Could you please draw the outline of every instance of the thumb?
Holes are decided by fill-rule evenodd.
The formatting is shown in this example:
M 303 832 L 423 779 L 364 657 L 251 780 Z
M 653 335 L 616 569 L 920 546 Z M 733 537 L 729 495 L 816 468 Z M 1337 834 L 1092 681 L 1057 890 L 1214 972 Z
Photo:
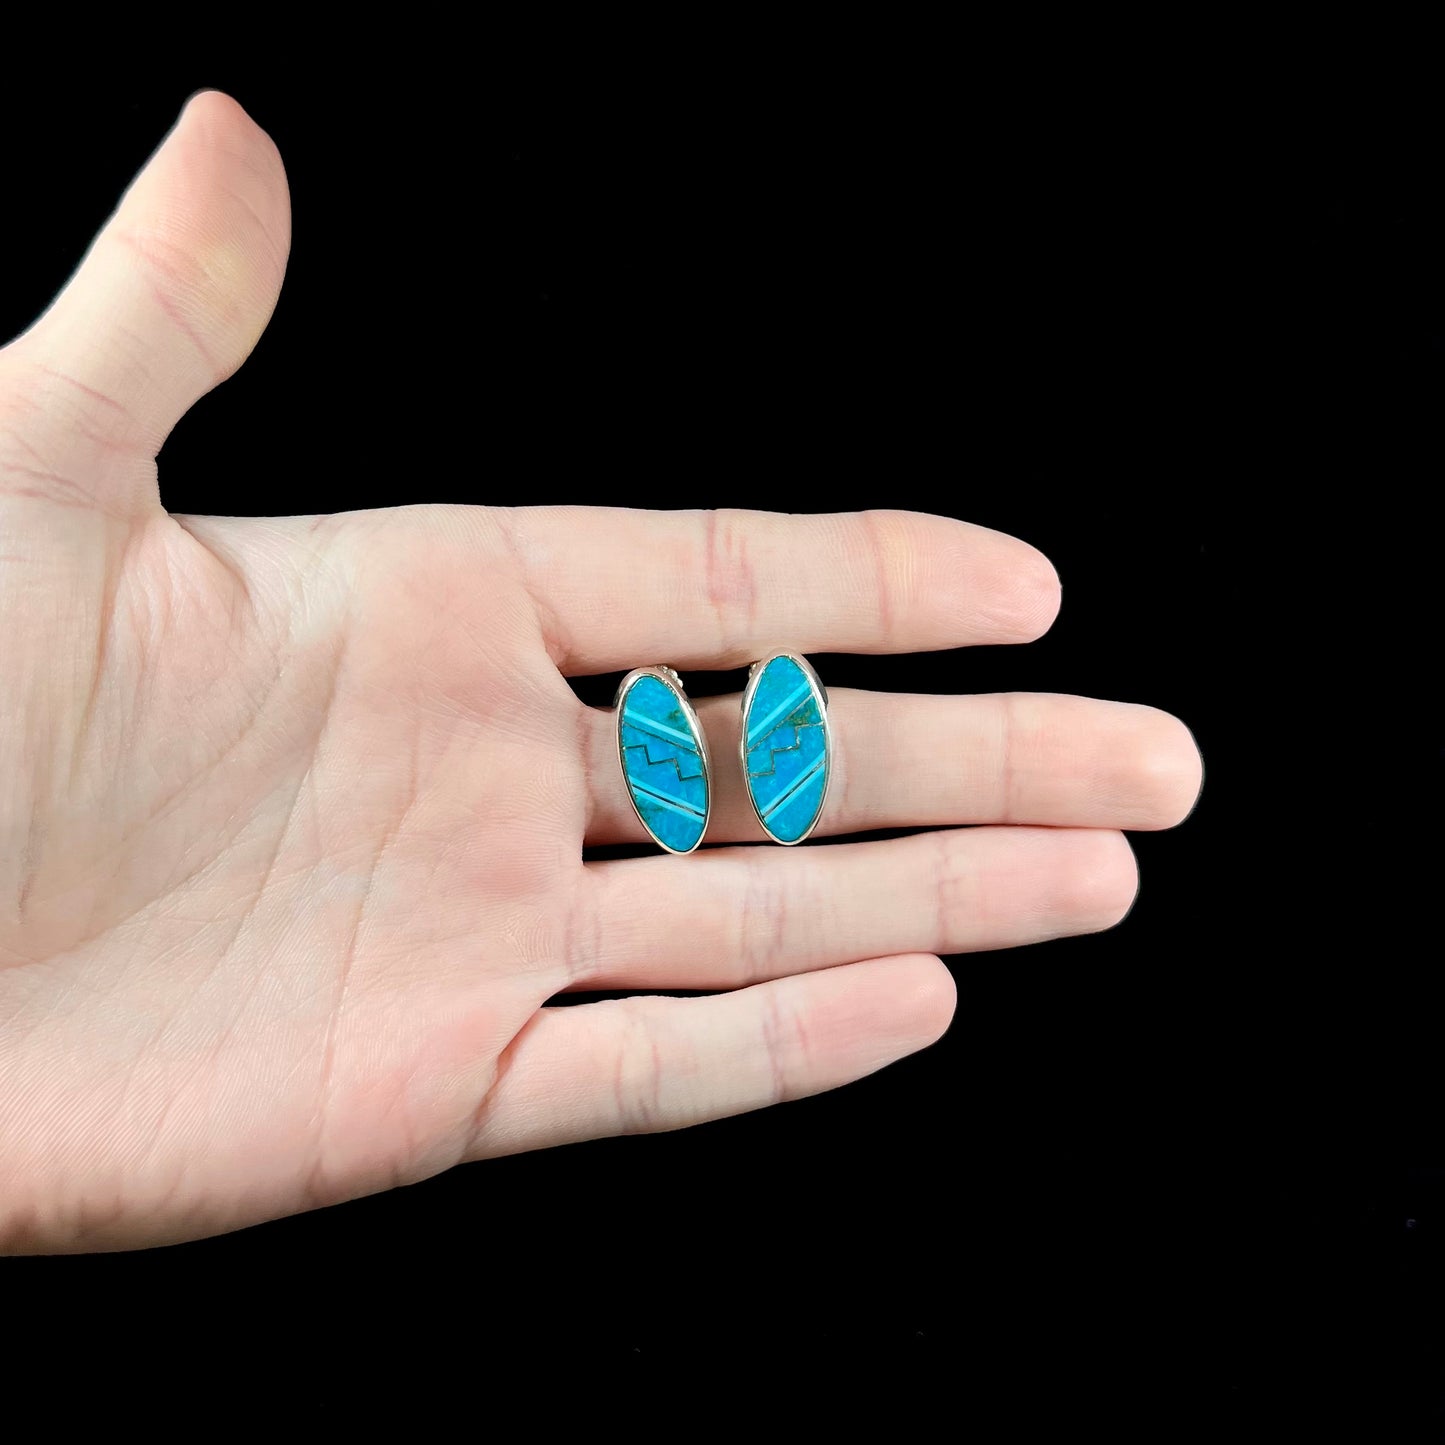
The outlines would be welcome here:
M 33 424 L 56 431 L 50 445 L 102 454 L 107 464 L 97 469 L 108 506 L 128 510 L 157 502 L 154 459 L 170 430 L 196 400 L 236 371 L 254 347 L 274 310 L 284 275 L 290 236 L 289 196 L 282 162 L 274 144 L 235 101 L 217 92 L 203 92 L 188 102 L 177 123 L 131 186 L 55 303 L 11 350 L 29 377 Z

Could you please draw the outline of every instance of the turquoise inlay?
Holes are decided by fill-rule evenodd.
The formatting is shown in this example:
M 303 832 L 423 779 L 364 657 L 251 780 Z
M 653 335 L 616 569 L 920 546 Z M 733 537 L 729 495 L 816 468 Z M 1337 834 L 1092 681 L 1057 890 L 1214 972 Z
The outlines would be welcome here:
M 818 724 L 799 726 L 784 724 L 765 737 L 763 741 L 748 754 L 748 771 L 756 786 L 766 787 L 777 798 L 814 766 L 823 760 L 825 741 L 822 727 Z
M 631 795 L 644 824 L 658 842 L 683 853 L 698 845 L 704 830 L 708 808 L 708 786 L 700 754 L 700 744 L 674 690 L 658 678 L 646 674 L 632 685 L 623 699 L 619 721 L 624 771 Z
M 663 741 L 678 744 L 687 749 L 696 749 L 696 741 L 687 730 L 679 730 L 653 717 L 634 713 L 630 716 L 626 725 L 630 730 L 648 735 Z M 674 710 L 679 712 L 674 703 Z M 657 679 L 644 679 L 652 681 Z
M 691 749 L 696 745 L 689 741 L 684 749 L 629 721 L 624 723 L 622 729 L 622 744 L 625 749 L 636 747 L 647 751 L 639 757 L 639 763 L 644 755 L 647 762 L 653 764 L 664 762 L 669 757 L 676 758 L 679 777 L 700 776 L 703 770 L 700 756 Z
M 811 687 L 806 678 L 800 678 L 798 686 L 790 691 L 779 700 L 776 696 L 777 689 L 772 690 L 772 694 L 764 705 L 760 706 L 756 696 L 751 714 L 748 737 L 750 747 L 756 745 L 761 739 L 784 719 L 790 717 L 795 708 L 812 698 Z
M 776 837 L 792 840 L 800 837 L 812 823 L 821 805 L 826 778 L 824 769 L 820 766 L 767 816 L 767 825 Z
M 802 771 L 796 780 L 789 786 L 783 788 L 769 805 L 765 817 L 770 820 L 792 802 L 794 795 L 805 788 L 824 766 L 824 759 L 820 756 L 806 771 Z
M 639 767 L 629 767 L 628 772 L 629 781 L 634 792 L 642 792 L 671 805 L 680 811 L 701 817 L 702 813 L 678 787 L 669 786 L 665 773 L 660 769 L 654 770 L 652 777 Z
M 830 764 L 821 710 L 810 679 L 790 657 L 771 659 L 756 682 L 745 723 L 747 741 L 747 784 L 755 806 L 770 833 L 782 842 L 794 842 L 802 837 L 814 823 L 822 804 Z

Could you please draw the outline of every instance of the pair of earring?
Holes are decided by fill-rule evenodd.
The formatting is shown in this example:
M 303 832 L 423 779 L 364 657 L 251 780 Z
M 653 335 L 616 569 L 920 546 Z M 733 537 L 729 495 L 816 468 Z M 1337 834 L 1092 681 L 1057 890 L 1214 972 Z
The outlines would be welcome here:
M 813 831 L 821 815 L 828 788 L 832 750 L 826 690 L 807 661 L 797 653 L 779 649 L 753 664 L 743 696 L 739 753 L 748 797 L 760 825 L 772 841 L 789 846 L 803 842 Z M 710 759 L 703 732 L 677 672 L 667 666 L 637 668 L 622 679 L 616 699 L 618 759 L 632 804 L 644 828 L 659 846 L 671 853 L 688 854 L 701 844 L 712 809 L 713 793 Z

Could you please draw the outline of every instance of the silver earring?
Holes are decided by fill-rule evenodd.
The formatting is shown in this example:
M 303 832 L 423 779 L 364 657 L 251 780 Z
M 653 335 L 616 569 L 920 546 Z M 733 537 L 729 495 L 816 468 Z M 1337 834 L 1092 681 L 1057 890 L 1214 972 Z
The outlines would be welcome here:
M 790 846 L 803 842 L 816 828 L 825 804 L 830 779 L 832 751 L 827 692 L 811 666 L 800 654 L 778 649 L 753 664 L 742 702 L 741 757 L 748 795 L 760 825 L 774 842 Z
M 691 854 L 703 840 L 711 810 L 712 795 L 709 757 L 703 732 L 677 672 L 668 666 L 651 666 L 633 670 L 622 679 L 615 701 L 618 759 L 631 802 L 643 827 L 660 847 L 674 854 Z

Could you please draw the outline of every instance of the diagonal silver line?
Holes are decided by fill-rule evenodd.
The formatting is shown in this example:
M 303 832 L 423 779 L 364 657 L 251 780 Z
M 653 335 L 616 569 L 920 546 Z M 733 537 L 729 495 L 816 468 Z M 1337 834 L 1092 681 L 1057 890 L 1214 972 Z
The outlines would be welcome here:
M 689 804 L 665 794 L 657 792 L 629 779 L 630 784 L 635 794 L 642 796 L 663 804 L 673 811 L 700 820 L 705 818 L 705 814 Z
M 805 677 L 800 686 L 796 689 L 781 703 L 775 706 L 771 713 L 760 723 L 755 725 L 750 722 L 748 733 L 750 747 L 757 745 L 751 741 L 755 737 L 760 741 L 806 696 L 813 692 L 810 684 Z
M 799 779 L 768 807 L 763 816 L 768 819 L 773 816 L 805 786 L 825 765 L 827 760 L 825 756 L 819 758 L 815 764 Z
M 641 731 L 650 733 L 661 740 L 681 743 L 691 750 L 696 748 L 696 740 L 688 734 L 673 728 L 644 714 L 627 712 L 625 708 L 622 719 L 624 723 Z M 638 721 L 639 715 L 643 721 Z

